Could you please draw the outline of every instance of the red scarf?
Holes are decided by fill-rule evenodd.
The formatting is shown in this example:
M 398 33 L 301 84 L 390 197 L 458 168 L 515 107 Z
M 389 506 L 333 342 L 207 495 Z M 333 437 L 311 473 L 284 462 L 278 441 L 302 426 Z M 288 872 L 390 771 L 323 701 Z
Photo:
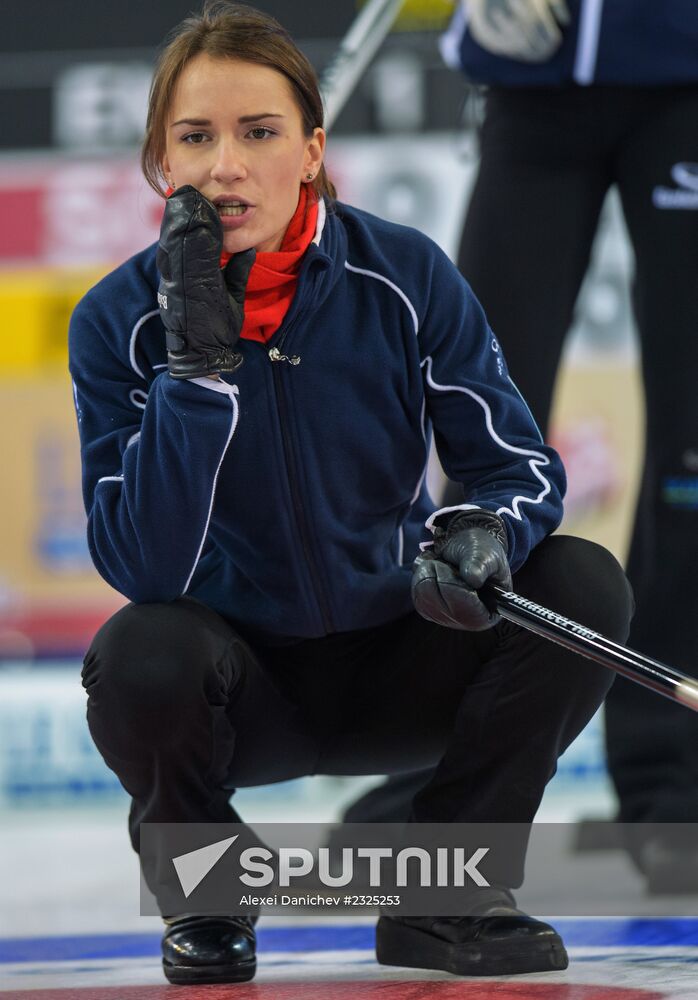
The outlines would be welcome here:
M 318 212 L 317 200 L 309 185 L 302 184 L 297 208 L 288 226 L 279 251 L 258 253 L 250 273 L 245 296 L 245 317 L 240 337 L 266 343 L 280 326 L 295 294 L 301 260 L 316 232 Z M 232 255 L 224 252 L 221 256 L 221 265 L 226 264 Z
M 279 251 L 258 253 L 249 276 L 245 298 L 245 317 L 240 337 L 266 343 L 281 325 L 295 293 L 301 258 L 312 241 L 317 228 L 318 208 L 317 198 L 308 184 L 301 184 L 298 205 L 286 231 Z M 224 251 L 221 255 L 221 268 L 229 261 L 232 255 Z M 166 196 L 172 194 L 175 188 L 167 188 Z

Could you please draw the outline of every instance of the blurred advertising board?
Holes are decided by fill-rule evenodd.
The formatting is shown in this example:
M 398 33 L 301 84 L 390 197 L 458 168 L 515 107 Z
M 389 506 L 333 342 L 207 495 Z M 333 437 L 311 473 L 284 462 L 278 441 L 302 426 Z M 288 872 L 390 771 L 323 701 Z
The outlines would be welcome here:
M 9 157 L 0 163 L 0 216 L 5 221 L 0 230 L 0 268 L 47 265 L 59 268 L 90 267 L 110 262 L 119 263 L 156 238 L 163 202 L 145 183 L 140 173 L 136 157 L 117 157 L 89 160 L 46 155 L 42 157 Z
M 70 381 L 65 372 L 28 375 L 0 379 L 0 451 L 11 458 L 3 478 L 0 546 L 0 659 L 22 657 L 82 655 L 96 630 L 125 600 L 98 577 L 91 563 L 86 543 L 85 520 L 80 489 L 79 448 Z
M 82 655 L 99 625 L 125 601 L 96 575 L 87 549 L 80 481 L 79 446 L 70 379 L 67 370 L 67 329 L 72 310 L 84 293 L 110 269 L 157 238 L 163 201 L 142 180 L 135 156 L 88 160 L 46 156 L 6 157 L 0 164 L 0 214 L 7 223 L 0 230 L 0 307 L 3 319 L 0 364 L 0 439 L 4 455 L 12 455 L 11 473 L 4 478 L 0 527 L 0 659 Z

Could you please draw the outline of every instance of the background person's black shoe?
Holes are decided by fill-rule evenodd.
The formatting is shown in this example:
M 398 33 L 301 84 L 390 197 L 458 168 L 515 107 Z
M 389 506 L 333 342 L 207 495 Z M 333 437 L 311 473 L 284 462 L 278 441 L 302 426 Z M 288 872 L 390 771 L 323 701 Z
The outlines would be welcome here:
M 550 925 L 532 918 L 516 908 L 511 893 L 501 889 L 479 908 L 478 914 L 461 917 L 414 917 L 380 916 L 376 931 L 376 953 L 378 963 L 412 968 L 437 969 L 463 976 L 484 976 L 507 975 L 564 970 L 568 964 L 568 957 L 561 938 Z
M 256 971 L 256 936 L 251 918 L 240 916 L 181 916 L 167 921 L 167 927 L 162 940 L 163 967 L 166 978 L 171 983 L 179 985 L 190 985 L 236 983 L 252 980 Z

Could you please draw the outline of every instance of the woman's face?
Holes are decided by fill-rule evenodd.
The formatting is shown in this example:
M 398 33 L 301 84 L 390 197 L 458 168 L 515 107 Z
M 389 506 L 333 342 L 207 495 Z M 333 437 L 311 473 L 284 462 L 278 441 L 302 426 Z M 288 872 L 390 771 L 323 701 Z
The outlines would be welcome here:
M 224 231 L 224 249 L 232 254 L 253 247 L 262 252 L 279 250 L 284 234 L 298 204 L 299 185 L 320 170 L 326 135 L 317 127 L 310 138 L 304 135 L 301 116 L 288 78 L 272 68 L 241 60 L 213 58 L 202 53 L 187 64 L 176 85 L 168 120 L 163 172 L 173 188 L 191 184 L 218 207 Z

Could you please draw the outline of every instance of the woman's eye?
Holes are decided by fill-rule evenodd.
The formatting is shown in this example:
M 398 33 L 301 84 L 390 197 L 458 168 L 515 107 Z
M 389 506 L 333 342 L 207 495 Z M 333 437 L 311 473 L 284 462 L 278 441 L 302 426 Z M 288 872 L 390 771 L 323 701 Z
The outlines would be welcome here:
M 205 138 L 205 134 L 198 132 L 188 134 L 182 137 L 182 141 L 192 144 L 200 144 Z
M 248 134 L 253 138 L 262 140 L 266 138 L 275 134 L 272 130 L 266 127 L 262 126 L 255 126 Z

